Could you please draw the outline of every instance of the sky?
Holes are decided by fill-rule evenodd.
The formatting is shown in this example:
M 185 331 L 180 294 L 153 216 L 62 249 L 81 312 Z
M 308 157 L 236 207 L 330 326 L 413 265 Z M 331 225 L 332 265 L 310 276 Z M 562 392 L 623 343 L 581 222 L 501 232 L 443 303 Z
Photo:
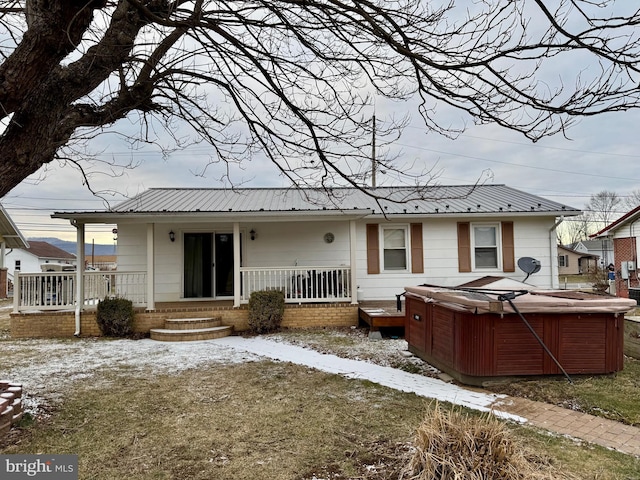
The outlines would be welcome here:
M 479 180 L 486 183 L 503 184 L 583 210 L 592 195 L 604 190 L 612 191 L 623 197 L 640 187 L 640 139 L 636 129 L 640 122 L 640 112 L 613 113 L 586 119 L 568 131 L 568 138 L 558 135 L 533 143 L 522 136 L 494 125 L 472 126 L 454 141 L 433 133 L 426 134 L 416 113 L 400 139 L 389 147 L 399 154 L 398 161 L 415 164 L 439 172 L 436 182 L 442 184 L 472 184 Z M 77 169 L 69 165 L 53 164 L 25 180 L 2 199 L 2 204 L 26 238 L 53 237 L 75 241 L 75 229 L 68 221 L 49 218 L 54 211 L 91 211 L 104 209 L 118 202 L 152 187 L 228 187 L 230 182 L 221 180 L 224 172 L 220 166 L 208 169 L 204 176 L 197 175 L 208 161 L 210 150 L 205 144 L 174 153 L 165 158 L 151 148 L 132 152 L 122 143 L 108 143 L 114 139 L 106 137 L 95 141 L 94 149 L 104 151 L 101 155 L 105 160 L 131 161 L 138 166 L 116 177 L 101 175 L 92 179 L 94 189 L 118 191 L 118 195 L 95 196 L 90 192 Z M 285 187 L 290 185 L 266 159 L 256 158 L 231 174 L 234 184 L 249 187 Z M 112 225 L 87 226 L 86 241 L 107 244 L 113 243 Z M 378 185 L 394 183 L 379 173 Z
M 408 115 L 411 121 L 400 138 L 388 147 L 391 153 L 398 156 L 398 162 L 439 173 L 436 182 L 440 184 L 473 184 L 478 182 L 502 184 L 582 209 L 592 196 L 604 190 L 612 191 L 623 197 L 640 188 L 640 141 L 637 127 L 640 123 L 640 111 L 619 112 L 586 118 L 568 130 L 566 137 L 559 134 L 533 143 L 522 135 L 495 125 L 475 126 L 457 112 L 444 112 L 467 123 L 466 131 L 453 140 L 434 133 L 427 133 L 414 104 L 392 103 L 376 105 L 378 122 L 382 124 L 392 115 L 398 118 Z M 93 190 L 116 191 L 116 195 L 95 196 L 85 184 L 79 171 L 71 166 L 54 162 L 22 182 L 0 201 L 25 237 L 55 237 L 75 241 L 75 229 L 68 221 L 49 218 L 53 212 L 102 210 L 151 187 L 230 187 L 230 182 L 221 180 L 226 173 L 222 165 L 212 166 L 199 176 L 213 152 L 212 148 L 202 144 L 164 156 L 150 144 L 133 151 L 118 135 L 109 134 L 91 139 L 88 148 L 106 162 L 130 163 L 137 166 L 114 175 L 98 175 L 91 178 Z M 291 186 L 264 157 L 257 156 L 239 168 L 232 165 L 231 179 L 235 186 L 256 187 Z M 112 225 L 87 226 L 86 241 L 109 244 L 113 242 Z M 576 56 L 575 64 L 561 64 L 557 74 L 589 71 Z M 134 131 L 142 128 L 125 119 L 114 126 L 121 132 Z M 378 174 L 378 185 L 389 185 L 394 183 L 382 174 Z M 104 164 L 97 168 L 108 172 Z

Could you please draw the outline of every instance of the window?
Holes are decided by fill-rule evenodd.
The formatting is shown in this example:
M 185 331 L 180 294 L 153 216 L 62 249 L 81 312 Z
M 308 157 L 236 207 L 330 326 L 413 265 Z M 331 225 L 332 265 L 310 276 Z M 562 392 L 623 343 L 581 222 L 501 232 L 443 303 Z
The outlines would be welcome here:
M 21 260 L 16 260 L 15 262 L 15 266 L 14 270 L 16 271 L 20 271 L 21 269 Z
M 383 270 L 407 270 L 408 261 L 407 256 L 407 227 L 382 227 L 383 239 Z
M 377 224 L 366 224 L 367 274 L 379 274 L 382 270 L 392 272 L 407 271 L 410 266 L 411 273 L 424 273 L 423 242 L 423 223 L 413 223 L 409 225 L 397 226 L 381 226 Z M 383 266 L 381 270 L 381 261 Z
M 472 224 L 468 222 L 457 222 L 458 255 L 458 272 L 471 272 L 475 270 L 494 270 L 499 269 L 505 272 L 515 272 L 515 230 L 513 221 L 503 221 L 499 223 Z
M 559 255 L 558 258 L 558 266 L 561 267 L 568 267 L 569 265 L 569 260 L 568 255 Z
M 499 268 L 499 260 L 498 229 L 498 225 L 473 225 L 473 255 L 475 268 L 480 269 L 494 269 Z

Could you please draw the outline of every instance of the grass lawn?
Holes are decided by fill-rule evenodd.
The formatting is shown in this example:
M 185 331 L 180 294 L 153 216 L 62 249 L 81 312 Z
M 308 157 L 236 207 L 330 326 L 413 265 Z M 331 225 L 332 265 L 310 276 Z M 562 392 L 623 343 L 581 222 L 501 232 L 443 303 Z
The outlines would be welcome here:
M 572 385 L 565 378 L 526 380 L 495 385 L 491 386 L 492 391 L 554 404 L 636 426 L 640 426 L 640 360 L 626 356 L 623 370 L 615 375 L 607 376 L 574 376 Z
M 131 375 L 126 371 L 108 368 L 98 376 L 78 382 L 48 419 L 30 423 L 25 421 L 22 430 L 15 431 L 0 449 L 0 453 L 70 453 L 79 455 L 80 478 L 85 479 L 313 479 L 397 479 L 400 469 L 406 465 L 416 430 L 433 404 L 425 399 L 366 382 L 323 373 L 296 365 L 260 361 L 227 366 L 208 366 L 172 374 Z M 531 428 L 510 424 L 508 428 L 522 447 L 550 461 L 552 471 L 562 475 L 554 478 L 616 479 L 639 478 L 640 460 L 597 447 L 581 445 Z

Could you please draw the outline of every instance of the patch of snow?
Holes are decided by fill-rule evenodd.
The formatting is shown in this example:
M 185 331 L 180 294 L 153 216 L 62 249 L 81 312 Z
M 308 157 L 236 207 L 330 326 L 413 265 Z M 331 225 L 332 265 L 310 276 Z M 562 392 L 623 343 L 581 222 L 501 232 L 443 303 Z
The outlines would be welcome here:
M 492 404 L 504 396 L 479 392 L 447 383 L 435 378 L 361 360 L 341 357 L 285 343 L 282 337 L 271 338 L 259 337 L 246 338 L 233 336 L 214 340 L 183 342 L 160 342 L 152 340 L 116 340 L 96 339 L 2 341 L 0 347 L 9 359 L 15 351 L 15 364 L 0 374 L 4 378 L 23 385 L 25 394 L 24 406 L 27 412 L 36 413 L 39 407 L 59 401 L 67 390 L 70 382 L 91 377 L 103 370 L 115 368 L 127 369 L 131 376 L 154 373 L 171 373 L 200 367 L 209 364 L 231 364 L 254 361 L 266 358 L 302 365 L 322 371 L 356 379 L 368 380 L 397 390 L 452 403 L 483 411 L 493 411 L 497 416 L 523 422 L 523 418 L 492 410 Z M 380 352 L 386 349 L 392 354 L 406 349 L 406 342 L 402 340 L 370 342 L 364 340 L 353 349 L 359 353 L 369 348 L 381 358 Z M 23 362 L 21 351 L 25 352 Z
M 55 403 L 61 399 L 70 382 L 91 377 L 104 368 L 130 368 L 132 376 L 151 370 L 156 373 L 170 373 L 199 367 L 205 364 L 231 364 L 258 360 L 258 356 L 209 341 L 179 342 L 159 342 L 148 339 L 140 340 L 106 340 L 80 339 L 71 341 L 65 340 L 22 340 L 14 342 L 3 341 L 0 345 L 4 355 L 10 356 L 13 351 L 18 357 L 21 350 L 29 351 L 29 362 L 5 369 L 0 374 L 4 378 L 23 385 L 25 410 L 34 415 L 41 404 Z

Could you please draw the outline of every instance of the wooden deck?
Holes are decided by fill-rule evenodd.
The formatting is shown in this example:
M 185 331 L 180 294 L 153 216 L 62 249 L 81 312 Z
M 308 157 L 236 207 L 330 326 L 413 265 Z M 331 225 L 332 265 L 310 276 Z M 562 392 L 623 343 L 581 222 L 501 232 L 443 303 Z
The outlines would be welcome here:
M 369 301 L 367 302 L 362 302 L 359 308 L 359 320 L 368 325 L 371 331 L 377 331 L 381 328 L 404 328 L 405 322 L 404 301 L 401 312 L 397 310 L 396 302 L 390 301 L 381 301 L 379 302 Z

